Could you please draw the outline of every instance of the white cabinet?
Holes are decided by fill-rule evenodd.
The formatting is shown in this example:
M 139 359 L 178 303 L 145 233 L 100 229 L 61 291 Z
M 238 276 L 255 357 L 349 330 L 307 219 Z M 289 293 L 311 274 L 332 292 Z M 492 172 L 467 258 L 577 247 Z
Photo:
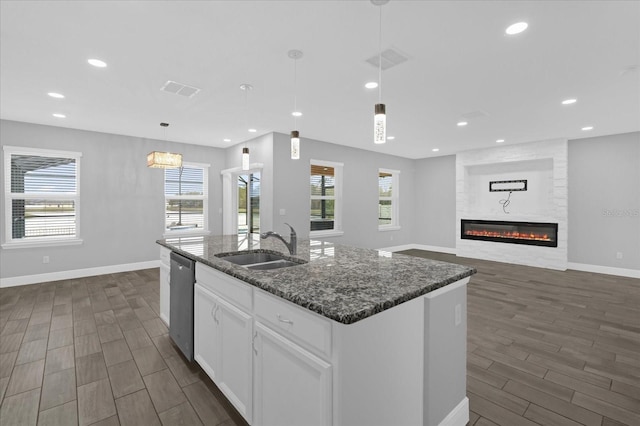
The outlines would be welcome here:
M 229 400 L 246 420 L 251 424 L 252 414 L 252 331 L 253 321 L 251 316 L 199 284 L 196 283 L 194 297 L 194 358 L 198 362 Z
M 170 317 L 170 250 L 161 246 L 160 251 L 160 317 L 169 327 Z
M 254 378 L 254 425 L 263 426 L 332 425 L 332 369 L 330 364 L 317 357 L 259 322 L 255 322 L 254 335 L 255 359 Z

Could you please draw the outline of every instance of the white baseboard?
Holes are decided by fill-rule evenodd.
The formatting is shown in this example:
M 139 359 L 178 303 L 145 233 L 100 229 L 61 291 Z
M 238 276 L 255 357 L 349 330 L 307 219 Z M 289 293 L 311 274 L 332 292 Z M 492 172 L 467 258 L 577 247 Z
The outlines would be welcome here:
M 405 245 L 393 246 L 379 249 L 377 250 L 385 251 L 394 252 L 406 250 L 415 249 L 445 253 L 452 254 L 456 255 L 456 249 L 454 248 L 435 246 L 416 244 L 407 244 Z
M 439 426 L 464 426 L 468 423 L 469 419 L 469 401 L 467 397 L 465 397 L 439 424 Z
M 612 275 L 622 276 L 626 277 L 635 278 L 640 278 L 640 270 L 621 268 L 603 266 L 597 265 L 585 264 L 569 262 L 567 266 L 568 269 Z
M 41 274 L 12 277 L 4 278 L 0 278 L 0 288 L 63 280 L 79 278 L 91 276 L 115 273 L 160 267 L 160 260 L 152 260 L 154 261 L 138 262 L 136 263 L 113 265 L 73 270 L 63 271 Z

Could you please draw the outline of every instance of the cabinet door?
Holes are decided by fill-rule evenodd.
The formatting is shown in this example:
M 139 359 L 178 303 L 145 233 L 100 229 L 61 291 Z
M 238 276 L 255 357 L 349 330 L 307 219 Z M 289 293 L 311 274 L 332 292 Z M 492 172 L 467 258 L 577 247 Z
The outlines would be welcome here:
M 214 295 L 196 283 L 194 291 L 194 358 L 208 375 L 215 382 L 220 358 L 220 346 L 219 342 L 220 338 L 219 319 L 217 315 L 218 305 Z
M 250 424 L 252 420 L 252 375 L 253 371 L 252 364 L 252 317 L 228 302 L 216 296 L 216 300 L 219 308 L 216 314 L 220 324 L 216 324 L 219 329 L 220 360 L 215 382 L 228 399 Z
M 169 326 L 170 318 L 170 267 L 161 262 L 160 269 L 160 316 L 163 321 Z
M 255 361 L 254 368 L 254 425 L 259 426 L 299 426 L 332 425 L 332 370 L 329 364 L 260 323 L 256 321 L 254 332 Z
M 194 341 L 195 358 L 198 362 L 247 422 L 251 423 L 252 407 L 252 317 L 215 294 L 196 284 L 195 288 Z

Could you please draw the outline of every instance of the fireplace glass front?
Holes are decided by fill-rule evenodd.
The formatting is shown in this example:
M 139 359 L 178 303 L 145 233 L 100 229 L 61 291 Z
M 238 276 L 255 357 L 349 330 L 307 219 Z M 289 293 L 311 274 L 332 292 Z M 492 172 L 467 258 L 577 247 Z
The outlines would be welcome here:
M 557 233 L 558 227 L 557 223 L 522 222 L 510 221 L 471 220 L 461 219 L 461 238 L 466 239 L 508 243 L 534 245 L 552 247 L 557 247 Z

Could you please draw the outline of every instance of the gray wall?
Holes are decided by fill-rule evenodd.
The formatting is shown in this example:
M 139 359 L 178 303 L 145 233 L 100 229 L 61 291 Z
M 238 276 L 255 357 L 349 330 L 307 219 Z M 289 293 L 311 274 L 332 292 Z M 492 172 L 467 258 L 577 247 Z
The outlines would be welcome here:
M 414 160 L 367 151 L 304 138 L 301 139 L 301 155 L 299 160 L 290 160 L 290 140 L 288 135 L 274 133 L 274 185 L 277 189 L 274 193 L 274 227 L 276 231 L 285 232 L 287 228 L 283 225 L 286 221 L 291 224 L 302 238 L 307 238 L 309 233 L 310 207 L 309 176 L 311 159 L 344 163 L 343 204 L 343 236 L 326 238 L 327 241 L 369 248 L 377 248 L 407 244 L 415 242 L 414 227 L 414 204 L 415 183 Z M 379 168 L 400 170 L 400 211 L 399 215 L 401 230 L 379 232 L 377 215 L 378 195 L 377 176 Z M 286 215 L 280 215 L 280 209 L 285 209 Z
M 182 152 L 184 160 L 211 164 L 209 172 L 209 226 L 212 233 L 221 233 L 221 217 L 218 211 L 221 204 L 221 185 L 220 170 L 224 168 L 224 151 L 220 149 L 110 134 L 2 120 L 0 124 L 0 144 L 6 145 L 82 152 L 80 184 L 81 197 L 80 218 L 80 237 L 84 240 L 83 245 L 34 248 L 0 249 L 0 276 L 4 278 L 157 260 L 159 255 L 155 240 L 161 238 L 164 230 L 164 219 L 163 170 L 146 168 L 146 155 L 153 150 Z M 0 225 L 0 240 L 5 241 L 5 227 Z M 41 258 L 46 255 L 50 257 L 50 264 L 43 264 Z M 4 225 L 5 210 L 3 205 L 0 224 Z M 0 173 L 0 185 L 4 185 L 4 169 Z
M 416 230 L 414 243 L 439 247 L 455 249 L 456 245 L 456 180 L 455 155 L 416 160 Z
M 570 262 L 640 270 L 640 132 L 629 133 L 569 141 L 569 163 L 568 167 L 569 189 L 569 198 L 568 202 L 569 214 L 568 254 Z M 623 259 L 615 258 L 618 251 L 622 253 Z

